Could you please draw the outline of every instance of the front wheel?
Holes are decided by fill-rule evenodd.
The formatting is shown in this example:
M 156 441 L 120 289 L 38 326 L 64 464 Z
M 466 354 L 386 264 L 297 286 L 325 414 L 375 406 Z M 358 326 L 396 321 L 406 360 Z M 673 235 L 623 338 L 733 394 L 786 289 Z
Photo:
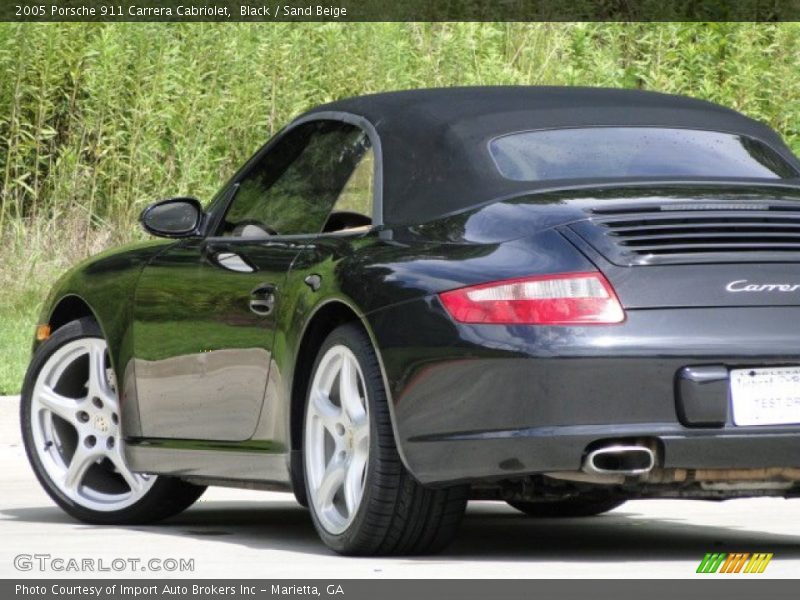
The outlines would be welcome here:
M 106 343 L 98 326 L 92 319 L 81 319 L 70 323 L 59 329 L 37 349 L 26 376 L 21 397 L 21 417 L 22 435 L 27 455 L 39 482 L 55 502 L 70 515 L 85 522 L 100 524 L 130 524 L 156 521 L 180 512 L 192 504 L 202 493 L 204 488 L 171 478 L 133 472 L 126 463 L 120 427 L 120 408 Z
M 432 553 L 441 549 L 453 538 L 465 510 L 468 490 L 465 486 L 431 490 L 416 482 L 402 464 L 394 439 L 388 405 L 377 357 L 368 336 L 358 325 L 348 324 L 335 329 L 322 345 L 313 369 L 305 408 L 303 447 L 305 481 L 310 510 L 316 529 L 325 544 L 339 553 L 353 555 L 379 555 Z

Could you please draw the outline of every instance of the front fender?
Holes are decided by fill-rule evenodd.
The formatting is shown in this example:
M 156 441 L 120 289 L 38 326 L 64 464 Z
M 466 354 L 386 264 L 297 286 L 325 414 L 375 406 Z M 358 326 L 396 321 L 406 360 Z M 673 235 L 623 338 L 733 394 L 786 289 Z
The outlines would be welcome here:
M 116 376 L 123 404 L 128 386 L 133 385 L 132 368 L 132 338 L 131 333 L 133 303 L 137 282 L 144 266 L 163 249 L 174 242 L 159 240 L 133 244 L 110 250 L 85 260 L 68 271 L 53 285 L 42 307 L 39 319 L 39 324 L 49 324 L 54 329 L 74 319 L 87 316 L 87 311 L 94 317 L 103 332 L 108 345 L 111 364 Z M 34 352 L 40 342 L 34 341 Z

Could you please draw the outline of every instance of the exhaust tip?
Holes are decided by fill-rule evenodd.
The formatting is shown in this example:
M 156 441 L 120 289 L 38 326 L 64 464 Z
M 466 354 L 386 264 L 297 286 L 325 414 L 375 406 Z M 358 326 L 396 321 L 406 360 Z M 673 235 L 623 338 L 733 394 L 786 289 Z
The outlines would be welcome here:
M 589 453 L 586 457 L 583 470 L 588 473 L 603 474 L 638 475 L 651 471 L 655 465 L 655 456 L 652 450 L 644 446 L 632 445 L 612 445 L 599 448 Z

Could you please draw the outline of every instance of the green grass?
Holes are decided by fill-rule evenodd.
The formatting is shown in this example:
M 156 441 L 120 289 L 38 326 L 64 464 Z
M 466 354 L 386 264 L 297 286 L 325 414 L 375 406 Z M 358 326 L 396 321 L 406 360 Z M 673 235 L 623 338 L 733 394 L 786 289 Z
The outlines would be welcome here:
M 139 211 L 156 198 L 186 193 L 207 201 L 223 180 L 289 118 L 318 103 L 356 94 L 415 87 L 490 84 L 543 84 L 630 87 L 686 94 L 725 104 L 779 129 L 796 152 L 800 150 L 800 24 L 703 23 L 434 23 L 299 23 L 255 24 L 80 23 L 64 24 L 0 23 L 0 278 L 0 394 L 18 390 L 37 304 L 56 276 L 76 261 L 110 246 L 142 237 L 134 222 Z
M 17 393 L 21 387 L 33 338 L 36 318 L 37 305 L 35 301 L 29 306 L 20 305 L 12 307 L 4 307 L 0 314 L 0 369 L 0 395 Z

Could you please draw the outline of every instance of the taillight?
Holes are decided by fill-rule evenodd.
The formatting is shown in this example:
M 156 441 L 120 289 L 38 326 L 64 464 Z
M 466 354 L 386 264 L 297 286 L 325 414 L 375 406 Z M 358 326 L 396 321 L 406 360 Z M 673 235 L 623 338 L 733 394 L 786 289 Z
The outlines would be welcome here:
M 592 324 L 615 324 L 624 321 L 625 315 L 613 289 L 604 276 L 598 272 L 580 272 L 576 273 L 556 274 L 499 281 L 461 288 L 439 294 L 446 309 L 455 320 L 464 323 L 489 324 L 587 325 Z

